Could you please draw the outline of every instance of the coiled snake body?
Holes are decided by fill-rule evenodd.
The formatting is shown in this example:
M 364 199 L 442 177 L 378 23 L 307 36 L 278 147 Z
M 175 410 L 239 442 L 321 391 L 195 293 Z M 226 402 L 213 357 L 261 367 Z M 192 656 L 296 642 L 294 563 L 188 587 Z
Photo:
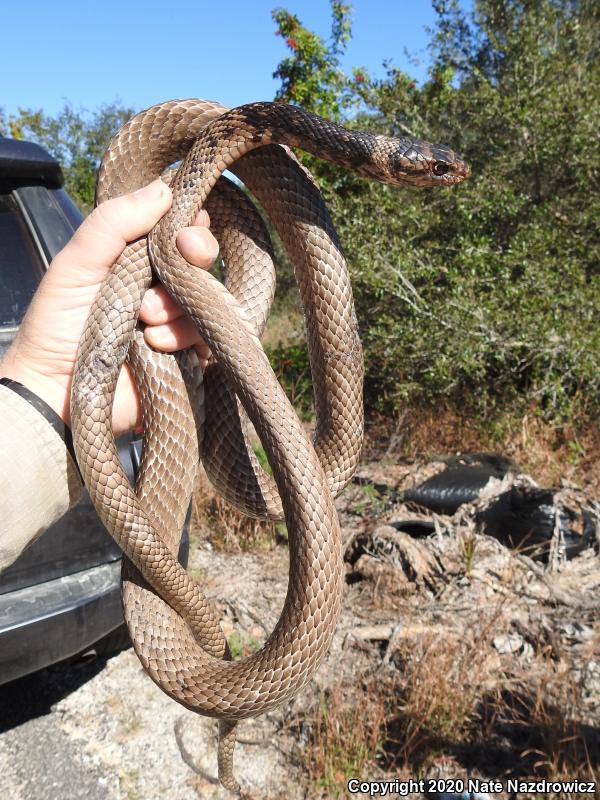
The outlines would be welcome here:
M 166 693 L 187 707 L 220 720 L 219 777 L 228 788 L 239 789 L 231 771 L 236 721 L 262 712 L 284 701 L 307 683 L 329 646 L 340 607 L 343 573 L 340 533 L 333 498 L 348 482 L 357 464 L 362 440 L 362 357 L 349 279 L 330 218 L 312 178 L 283 145 L 297 146 L 372 178 L 400 185 L 432 186 L 458 183 L 468 176 L 468 167 L 447 148 L 405 138 L 393 139 L 348 131 L 295 107 L 261 102 L 229 111 L 213 102 L 190 100 L 164 103 L 135 116 L 113 139 L 100 169 L 96 202 L 140 188 L 180 158 L 184 159 L 172 180 L 173 206 L 148 237 L 128 246 L 98 293 L 80 344 L 71 399 L 73 436 L 79 464 L 91 497 L 105 525 L 127 555 L 122 568 L 124 612 L 135 650 L 147 672 Z M 261 650 L 242 661 L 231 661 L 216 613 L 202 591 L 176 560 L 180 533 L 195 479 L 199 451 L 211 480 L 232 502 L 251 514 L 285 518 L 289 535 L 289 584 L 280 620 Z M 272 371 L 259 341 L 273 294 L 273 273 L 266 230 L 244 193 L 219 176 L 228 167 L 238 175 L 270 215 L 292 259 L 302 297 L 315 388 L 316 434 L 311 443 Z M 206 425 L 201 424 L 202 375 L 192 354 L 181 353 L 174 357 L 150 352 L 136 326 L 141 297 L 153 279 L 149 256 L 155 273 L 193 319 L 212 352 L 205 374 Z M 119 462 L 111 426 L 111 410 L 117 376 L 126 358 L 132 369 L 142 398 L 145 439 L 138 487 L 132 490 Z M 205 271 L 190 268 L 174 245 L 179 228 L 190 225 L 200 207 L 207 206 L 225 264 L 225 285 Z M 262 472 L 244 438 L 244 409 L 255 426 L 272 467 L 273 479 Z M 251 259 L 251 268 L 234 266 L 241 252 Z

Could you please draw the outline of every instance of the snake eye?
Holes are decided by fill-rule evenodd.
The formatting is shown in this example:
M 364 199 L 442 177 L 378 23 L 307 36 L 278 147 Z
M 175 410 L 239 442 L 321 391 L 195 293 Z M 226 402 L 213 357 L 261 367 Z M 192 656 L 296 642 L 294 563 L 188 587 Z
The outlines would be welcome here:
M 441 176 L 445 174 L 449 171 L 449 166 L 446 162 L 438 161 L 433 166 L 433 173 L 438 176 Z

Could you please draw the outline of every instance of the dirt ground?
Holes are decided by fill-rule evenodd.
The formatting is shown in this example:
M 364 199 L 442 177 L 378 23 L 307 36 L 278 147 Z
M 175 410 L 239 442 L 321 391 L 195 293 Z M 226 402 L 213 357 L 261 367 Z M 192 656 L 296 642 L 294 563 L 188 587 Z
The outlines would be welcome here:
M 342 613 L 330 653 L 309 686 L 293 701 L 263 717 L 241 723 L 235 761 L 237 775 L 248 796 L 263 800 L 346 797 L 348 780 L 479 778 L 598 779 L 600 770 L 600 564 L 592 547 L 571 560 L 543 565 L 478 532 L 471 508 L 452 518 L 436 517 L 434 533 L 416 537 L 399 529 L 406 520 L 434 519 L 394 500 L 394 492 L 414 481 L 419 459 L 401 462 L 390 452 L 365 463 L 337 503 L 346 545 L 346 586 Z M 0 689 L 0 795 L 8 800 L 49 800 L 84 797 L 88 800 L 184 800 L 231 797 L 216 784 L 216 724 L 173 703 L 146 677 L 131 648 L 107 658 L 90 654 L 75 663 L 59 665 Z M 252 528 L 250 540 L 231 540 L 231 529 L 243 537 L 243 525 L 218 507 L 196 522 L 189 567 L 222 611 L 225 630 L 239 655 L 258 648 L 279 617 L 287 585 L 287 549 L 282 529 Z M 564 792 L 565 797 L 590 795 Z

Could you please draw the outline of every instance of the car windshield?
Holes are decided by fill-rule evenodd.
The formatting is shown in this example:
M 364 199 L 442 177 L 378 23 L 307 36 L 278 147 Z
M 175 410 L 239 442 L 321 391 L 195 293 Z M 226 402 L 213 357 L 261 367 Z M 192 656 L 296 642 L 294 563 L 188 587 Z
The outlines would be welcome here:
M 21 320 L 44 272 L 44 266 L 15 200 L 9 190 L 0 188 L 0 328 L 7 328 L 17 326 Z

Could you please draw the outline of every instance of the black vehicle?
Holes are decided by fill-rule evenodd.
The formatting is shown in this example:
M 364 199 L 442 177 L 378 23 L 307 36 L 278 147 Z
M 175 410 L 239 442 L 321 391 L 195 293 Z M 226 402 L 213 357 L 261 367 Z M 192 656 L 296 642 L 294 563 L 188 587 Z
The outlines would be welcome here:
M 119 585 L 121 552 L 99 520 L 86 492 L 79 504 L 51 527 L 10 566 L 0 574 L 0 685 L 83 651 L 101 640 L 121 641 L 123 621 Z M 63 188 L 64 180 L 59 164 L 42 148 L 36 144 L 0 137 L 0 359 L 11 342 L 37 286 L 54 255 L 67 243 L 82 220 L 81 214 Z M 139 459 L 140 443 L 132 437 L 120 437 L 119 455 L 129 478 L 133 480 Z

